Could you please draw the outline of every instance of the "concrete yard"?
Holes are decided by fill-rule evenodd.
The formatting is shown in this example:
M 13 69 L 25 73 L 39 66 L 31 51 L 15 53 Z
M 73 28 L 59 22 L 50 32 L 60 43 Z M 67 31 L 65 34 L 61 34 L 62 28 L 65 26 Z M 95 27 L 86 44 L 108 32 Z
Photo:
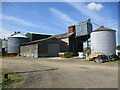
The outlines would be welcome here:
M 118 88 L 118 63 L 113 62 L 109 63 L 96 63 L 88 61 L 84 61 L 79 59 L 61 59 L 53 58 L 55 59 L 39 58 L 40 59 L 34 58 L 22 58 L 19 57 L 15 58 L 3 58 L 2 61 L 2 67 L 4 68 L 8 68 L 18 72 L 27 72 L 25 73 L 20 74 L 23 75 L 25 79 L 24 80 L 22 84 L 17 87 L 19 88 Z M 55 69 L 56 67 L 56 70 L 39 71 L 42 70 L 51 69 Z M 29 72 L 30 71 L 32 72 Z

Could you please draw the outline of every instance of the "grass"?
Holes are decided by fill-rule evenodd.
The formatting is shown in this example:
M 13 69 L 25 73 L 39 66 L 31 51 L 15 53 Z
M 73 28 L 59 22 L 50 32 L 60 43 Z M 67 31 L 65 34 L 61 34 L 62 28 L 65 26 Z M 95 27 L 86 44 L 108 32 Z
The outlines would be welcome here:
M 2 77 L 2 84 L 1 85 L 3 89 L 6 88 L 14 88 L 20 84 L 20 83 L 23 79 L 23 77 L 21 75 L 17 74 L 10 74 L 8 75 L 8 79 L 4 79 L 4 74 L 3 73 L 7 73 L 14 72 L 12 70 L 8 69 L 4 69 L 6 68 L 2 69 L 2 73 L 1 72 L 0 77 Z

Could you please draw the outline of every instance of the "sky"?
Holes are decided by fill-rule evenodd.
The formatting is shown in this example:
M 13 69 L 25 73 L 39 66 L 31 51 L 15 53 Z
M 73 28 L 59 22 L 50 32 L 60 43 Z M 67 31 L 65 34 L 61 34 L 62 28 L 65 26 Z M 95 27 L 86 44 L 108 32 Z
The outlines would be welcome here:
M 50 34 L 54 35 L 58 34 L 65 33 L 68 31 L 68 27 L 72 25 L 75 25 L 81 22 L 90 18 L 92 22 L 97 23 L 95 24 L 101 25 L 99 26 L 93 24 L 93 28 L 94 30 L 102 26 L 113 29 L 117 31 L 116 33 L 117 41 L 118 43 L 118 2 L 2 2 L 2 13 L 0 13 L 1 16 L 2 14 L 2 17 L 0 17 L 0 20 L 2 20 L 2 28 L 0 28 L 0 31 L 2 35 L 2 38 L 10 36 L 12 32 L 16 31 L 20 31 L 21 33 L 25 34 L 28 32 L 40 33 L 45 34 Z

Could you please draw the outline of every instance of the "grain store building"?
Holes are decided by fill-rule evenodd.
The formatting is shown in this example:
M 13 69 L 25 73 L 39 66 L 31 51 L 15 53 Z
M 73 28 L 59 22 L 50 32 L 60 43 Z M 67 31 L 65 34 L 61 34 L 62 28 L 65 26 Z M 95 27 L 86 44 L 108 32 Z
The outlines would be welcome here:
M 68 51 L 68 47 L 67 43 L 59 39 L 53 37 L 49 37 L 49 38 L 42 39 L 29 42 L 22 45 L 21 44 L 20 50 L 20 54 L 21 56 L 30 57 L 45 57 L 58 56 L 59 52 L 67 52 Z
M 20 51 L 21 56 L 32 57 L 44 57 L 59 56 L 57 55 L 61 52 L 73 52 L 74 55 L 78 55 L 78 52 L 83 52 L 83 42 L 84 42 L 91 37 L 89 36 L 91 35 L 87 35 L 76 37 L 75 25 L 68 27 L 68 32 L 66 33 L 61 34 L 57 35 L 44 35 L 38 34 L 40 35 L 34 34 L 29 34 L 29 33 L 26 35 L 29 39 L 30 42 L 26 43 L 22 45 L 21 44 Z
M 73 52 L 74 54 L 74 55 L 78 52 L 83 50 L 83 42 L 80 42 L 79 40 L 78 44 L 80 45 L 79 49 L 77 49 L 78 45 L 76 43 L 75 32 L 74 33 L 75 29 L 75 26 L 71 26 L 69 27 L 68 28 L 68 32 L 66 33 L 61 34 L 57 35 L 50 35 L 52 36 L 48 35 L 36 34 L 32 33 L 31 35 L 31 33 L 27 33 L 26 36 L 30 39 L 29 41 L 31 42 L 26 43 L 22 45 L 21 44 L 20 50 L 20 54 L 21 56 L 30 57 L 44 57 L 59 56 L 57 55 L 61 52 Z M 75 46 L 77 45 L 77 47 Z M 49 38 L 46 38 L 47 37 Z
M 88 38 L 89 40 L 90 36 L 84 36 L 76 37 L 75 25 L 68 27 L 68 32 L 66 33 L 61 34 L 52 36 L 53 37 L 58 38 L 56 39 L 60 39 L 68 44 L 69 48 L 68 50 L 69 52 L 73 52 L 73 53 L 75 56 L 78 55 L 78 52 L 83 52 L 83 42 L 85 42 Z

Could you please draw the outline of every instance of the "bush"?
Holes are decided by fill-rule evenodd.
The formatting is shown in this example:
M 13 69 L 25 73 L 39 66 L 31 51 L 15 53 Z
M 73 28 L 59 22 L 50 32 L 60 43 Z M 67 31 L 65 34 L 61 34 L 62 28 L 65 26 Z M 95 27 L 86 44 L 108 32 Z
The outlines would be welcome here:
M 71 52 L 65 52 L 64 54 L 65 58 L 69 58 L 73 57 L 73 53 Z
M 91 51 L 91 48 L 87 47 L 89 48 L 85 48 L 83 52 L 85 54 L 90 55 Z

